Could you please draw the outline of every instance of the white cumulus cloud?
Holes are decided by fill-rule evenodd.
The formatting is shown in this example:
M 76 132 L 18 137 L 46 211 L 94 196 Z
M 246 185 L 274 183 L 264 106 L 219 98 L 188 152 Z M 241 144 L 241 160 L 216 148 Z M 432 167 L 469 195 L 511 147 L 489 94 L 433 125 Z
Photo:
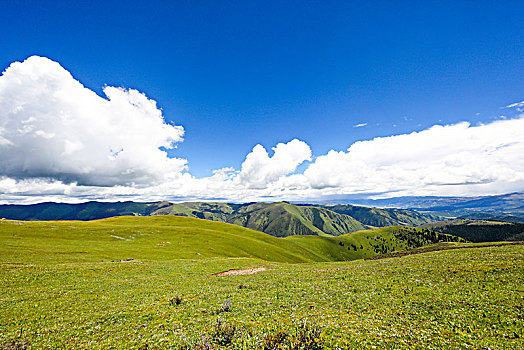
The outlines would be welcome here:
M 186 160 L 169 158 L 159 147 L 172 148 L 181 141 L 184 131 L 182 127 L 166 124 L 157 103 L 138 91 L 106 86 L 103 90 L 108 99 L 102 98 L 73 78 L 71 74 L 57 63 L 44 57 L 33 56 L 22 62 L 15 62 L 5 70 L 0 78 L 0 175 L 15 179 L 45 178 L 62 182 L 104 186 L 142 184 L 149 184 L 164 180 L 172 174 L 181 172 L 186 166 Z
M 375 193 L 379 192 L 404 195 L 421 194 L 448 195 L 471 195 L 479 193 L 491 193 L 523 190 L 524 183 L 524 118 L 501 120 L 486 124 L 472 127 L 468 122 L 443 126 L 437 125 L 423 131 L 387 137 L 380 137 L 372 140 L 356 142 L 346 151 L 331 151 L 319 157 L 305 170 L 304 174 L 296 177 L 295 182 L 312 189 L 323 190 L 323 194 L 332 193 Z
M 307 160 L 311 160 L 311 149 L 305 142 L 294 139 L 287 143 L 280 143 L 273 147 L 274 154 L 271 158 L 265 148 L 261 144 L 256 145 L 248 155 L 242 165 L 241 171 L 236 178 L 239 184 L 243 184 L 250 188 L 265 188 L 267 185 L 292 172 L 302 163 Z

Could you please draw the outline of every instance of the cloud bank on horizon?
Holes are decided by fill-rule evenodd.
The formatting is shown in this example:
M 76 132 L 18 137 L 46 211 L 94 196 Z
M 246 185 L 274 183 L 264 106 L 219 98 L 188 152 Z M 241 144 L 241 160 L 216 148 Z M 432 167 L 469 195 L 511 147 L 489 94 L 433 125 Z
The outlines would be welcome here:
M 404 195 L 475 195 L 504 193 L 524 190 L 524 115 L 477 126 L 464 122 L 452 125 L 437 125 L 422 131 L 356 142 L 344 151 L 332 150 L 315 158 L 308 144 L 297 139 L 275 145 L 272 156 L 262 145 L 255 145 L 238 170 L 227 168 L 215 170 L 212 177 L 194 178 L 185 159 L 169 157 L 165 150 L 175 148 L 183 139 L 184 127 L 167 123 L 155 102 L 136 90 L 105 86 L 103 90 L 107 98 L 103 98 L 84 86 L 59 64 L 44 57 L 33 56 L 22 62 L 13 62 L 0 77 L 0 202 L 32 203 L 47 200 L 61 201 L 108 200 L 203 200 L 220 199 L 234 201 L 277 200 L 286 199 L 303 200 L 335 195 L 360 194 L 364 197 L 379 194 L 384 197 Z M 297 168 L 306 161 L 310 162 L 302 173 Z M 507 108 L 521 108 L 519 102 Z

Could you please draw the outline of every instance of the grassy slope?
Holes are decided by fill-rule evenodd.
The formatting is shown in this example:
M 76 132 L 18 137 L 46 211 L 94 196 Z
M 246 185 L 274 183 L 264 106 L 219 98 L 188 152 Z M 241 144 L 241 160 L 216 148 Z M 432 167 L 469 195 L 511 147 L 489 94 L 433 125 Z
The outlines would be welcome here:
M 160 213 L 165 213 L 203 218 L 211 220 L 227 222 L 260 231 L 276 237 L 283 237 L 291 235 L 320 235 L 333 234 L 337 235 L 346 232 L 350 232 L 363 227 L 360 223 L 351 218 L 333 213 L 326 215 L 325 210 L 315 210 L 299 208 L 291 204 L 282 202 L 276 203 L 257 203 L 245 205 L 235 205 L 219 203 L 196 202 L 190 203 L 174 204 L 169 212 L 167 208 Z M 331 224 L 331 216 L 338 216 L 335 220 L 335 225 Z
M 323 348 L 331 349 L 524 349 L 522 298 L 524 282 L 524 247 L 520 245 L 434 252 L 393 259 L 311 264 L 274 264 L 266 271 L 254 275 L 219 277 L 209 276 L 215 272 L 261 264 L 257 259 L 198 259 L 117 263 L 101 262 L 58 264 L 32 262 L 32 256 L 25 256 L 23 265 L 0 264 L 0 344 L 29 344 L 34 349 L 146 349 L 192 348 L 205 337 L 215 349 L 230 348 L 261 349 L 260 342 L 264 335 L 279 330 L 293 331 L 294 327 L 307 321 L 322 327 Z M 232 347 L 221 347 L 213 336 L 217 318 L 236 328 Z M 231 300 L 230 312 L 220 312 L 224 300 Z M 183 302 L 176 307 L 168 301 L 178 294 Z
M 232 212 L 233 212 L 233 208 L 228 204 L 216 202 L 188 202 L 186 203 L 182 203 L 174 204 L 170 207 L 170 211 L 165 213 L 171 215 L 180 215 L 210 220 L 217 221 L 227 222 L 227 219 Z M 162 214 L 157 211 L 153 214 Z
M 387 210 L 344 205 L 327 207 L 323 206 L 294 205 L 286 202 L 241 204 L 232 204 L 213 202 L 192 202 L 180 203 L 160 202 L 148 203 L 126 202 L 109 203 L 103 202 L 89 202 L 80 204 L 44 203 L 33 205 L 0 205 L 0 217 L 18 220 L 91 220 L 119 216 L 177 215 L 232 223 L 270 234 L 279 237 L 294 235 L 331 235 L 335 236 L 364 229 L 371 226 L 408 225 L 414 226 L 427 222 L 430 218 L 419 213 L 405 210 Z
M 38 222 L 0 221 L 0 260 L 12 262 L 26 262 L 30 261 L 39 262 L 51 261 L 56 262 L 78 262 L 119 260 L 128 258 L 141 259 L 164 260 L 183 258 L 230 257 L 251 257 L 271 261 L 302 262 L 320 259 L 294 244 L 259 232 L 228 224 L 197 219 L 172 216 L 154 216 L 152 217 L 119 217 L 87 222 L 77 221 L 58 221 Z

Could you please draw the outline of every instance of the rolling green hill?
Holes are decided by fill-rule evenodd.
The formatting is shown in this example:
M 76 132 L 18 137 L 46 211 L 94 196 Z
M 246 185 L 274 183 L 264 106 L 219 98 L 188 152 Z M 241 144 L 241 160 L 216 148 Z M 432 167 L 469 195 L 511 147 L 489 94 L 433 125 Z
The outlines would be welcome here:
M 0 259 L 4 261 L 28 263 L 32 261 L 65 262 L 84 262 L 117 261 L 127 259 L 167 260 L 174 259 L 196 259 L 214 257 L 243 257 L 256 258 L 269 261 L 294 262 L 304 262 L 317 260 L 314 255 L 291 243 L 260 232 L 228 224 L 197 219 L 172 216 L 152 216 L 150 217 L 118 217 L 92 221 L 61 221 L 29 222 L 4 220 L 0 221 Z
M 301 236 L 278 238 L 253 230 L 230 224 L 199 219 L 174 216 L 152 216 L 148 217 L 118 217 L 93 221 L 58 221 L 32 222 L 0 220 L 0 262 L 18 263 L 45 262 L 59 263 L 115 261 L 130 259 L 164 260 L 179 259 L 196 259 L 218 257 L 238 257 L 253 258 L 269 261 L 297 263 L 301 262 L 351 260 L 382 254 L 388 252 L 409 249 L 439 242 L 462 241 L 456 237 L 413 228 L 395 227 L 367 230 L 335 237 Z
M 421 227 L 435 231 L 454 235 L 463 238 L 472 242 L 516 241 L 524 239 L 524 224 L 518 223 L 512 223 L 496 221 L 462 219 L 457 219 L 425 224 Z
M 216 202 L 188 202 L 184 203 L 170 203 L 149 213 L 152 215 L 172 215 L 192 217 L 209 220 L 227 222 L 228 217 L 234 212 L 236 207 L 240 207 L 239 205 L 235 205 Z
M 240 204 L 230 204 L 206 202 L 172 204 L 153 212 L 152 215 L 159 214 L 181 215 L 231 223 L 250 228 L 278 237 L 283 237 L 295 235 L 326 235 L 335 236 L 372 227 L 380 227 L 397 225 L 410 226 L 415 226 L 441 219 L 440 217 L 429 214 L 422 214 L 412 210 L 388 209 L 368 208 L 349 205 L 324 206 L 318 205 L 296 205 L 285 202 Z
M 168 205 L 151 213 L 151 215 L 178 215 L 231 223 L 266 233 L 276 237 L 284 237 L 294 235 L 330 235 L 334 236 L 367 228 L 367 226 L 347 215 L 337 213 L 324 208 L 312 206 L 297 206 L 286 202 L 268 203 L 229 204 L 210 202 L 191 202 Z

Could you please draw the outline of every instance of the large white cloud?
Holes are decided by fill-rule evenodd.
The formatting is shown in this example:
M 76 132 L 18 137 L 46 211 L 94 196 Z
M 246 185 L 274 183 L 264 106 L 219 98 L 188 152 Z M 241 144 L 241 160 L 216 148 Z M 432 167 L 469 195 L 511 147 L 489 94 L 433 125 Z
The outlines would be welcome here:
M 76 182 L 81 185 L 96 185 L 107 186 L 116 185 L 149 184 L 164 180 L 172 174 L 181 172 L 185 167 L 185 160 L 169 158 L 159 147 L 171 148 L 183 138 L 183 127 L 166 124 L 155 102 L 137 91 L 111 87 L 103 88 L 108 99 L 102 98 L 73 78 L 70 73 L 55 62 L 43 57 L 33 56 L 22 62 L 15 62 L 0 76 L 0 174 L 14 179 L 45 178 L 60 180 L 64 182 Z
M 331 151 L 327 154 L 319 157 L 305 170 L 304 174 L 295 177 L 295 183 L 313 189 L 322 189 L 324 193 L 370 193 L 384 192 L 390 194 L 401 194 L 468 195 L 522 190 L 524 186 L 524 118 L 496 121 L 489 124 L 473 126 L 466 122 L 443 126 L 437 125 L 425 130 L 408 134 L 376 138 L 372 140 L 356 142 L 345 152 Z
M 287 143 L 280 143 L 273 148 L 274 154 L 271 158 L 265 148 L 261 144 L 256 145 L 248 155 L 242 165 L 241 171 L 236 178 L 237 182 L 245 185 L 249 188 L 256 188 L 261 189 L 266 188 L 268 184 L 274 182 L 283 176 L 287 175 L 292 172 L 302 163 L 306 160 L 311 160 L 311 149 L 305 142 L 295 139 Z
M 195 178 L 188 172 L 185 160 L 169 157 L 161 148 L 169 149 L 182 140 L 184 129 L 179 126 L 167 124 L 155 102 L 136 90 L 108 87 L 103 90 L 108 99 L 103 98 L 86 88 L 57 63 L 46 58 L 33 56 L 21 63 L 13 63 L 0 77 L 0 202 L 25 203 L 46 201 L 125 200 L 153 201 L 158 200 L 216 200 L 245 201 L 294 199 L 303 200 L 331 195 L 353 194 L 390 196 L 401 195 L 471 195 L 504 193 L 524 190 L 524 116 L 476 126 L 464 122 L 453 125 L 437 125 L 423 131 L 357 142 L 344 151 L 332 150 L 313 159 L 311 149 L 305 142 L 295 139 L 272 147 L 272 155 L 261 145 L 256 145 L 246 157 L 240 169 L 226 168 L 216 170 L 212 177 Z M 300 164 L 313 160 L 303 173 L 295 173 Z

